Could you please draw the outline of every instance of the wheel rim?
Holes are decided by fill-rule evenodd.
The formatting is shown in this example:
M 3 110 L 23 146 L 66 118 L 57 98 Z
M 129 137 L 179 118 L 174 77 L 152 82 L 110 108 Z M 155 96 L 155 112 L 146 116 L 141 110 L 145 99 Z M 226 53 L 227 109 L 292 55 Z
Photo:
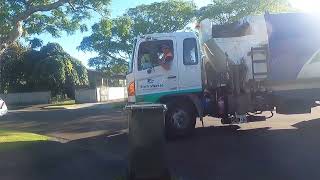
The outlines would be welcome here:
M 180 109 L 181 110 L 177 110 L 173 113 L 172 118 L 172 124 L 173 124 L 175 128 L 180 129 L 185 129 L 188 125 L 188 116 L 186 112 Z

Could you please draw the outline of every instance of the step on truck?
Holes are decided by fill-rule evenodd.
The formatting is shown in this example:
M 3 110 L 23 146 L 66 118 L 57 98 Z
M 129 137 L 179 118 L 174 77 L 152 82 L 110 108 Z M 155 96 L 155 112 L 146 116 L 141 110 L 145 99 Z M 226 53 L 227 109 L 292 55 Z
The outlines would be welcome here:
M 144 35 L 136 38 L 127 78 L 128 88 L 128 103 L 159 103 L 166 104 L 168 109 L 165 119 L 166 132 L 169 137 L 183 136 L 191 134 L 195 127 L 197 117 L 202 121 L 205 116 L 220 118 L 223 124 L 240 123 L 248 122 L 248 115 L 269 111 L 284 114 L 291 114 L 310 113 L 312 107 L 316 105 L 315 101 L 319 100 L 320 90 L 320 31 L 319 18 L 308 14 L 293 13 L 279 14 L 267 14 L 260 16 L 246 17 L 235 23 L 220 25 L 214 25 L 207 19 L 199 23 L 197 33 L 189 32 L 159 33 Z

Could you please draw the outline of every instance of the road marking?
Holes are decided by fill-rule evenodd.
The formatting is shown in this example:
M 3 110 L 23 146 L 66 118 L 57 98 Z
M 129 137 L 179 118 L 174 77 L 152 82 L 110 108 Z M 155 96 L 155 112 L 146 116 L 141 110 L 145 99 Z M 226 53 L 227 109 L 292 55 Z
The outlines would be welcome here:
M 121 130 L 114 134 L 108 135 L 107 138 L 113 137 L 121 135 L 128 133 L 128 129 L 124 129 L 122 130 Z

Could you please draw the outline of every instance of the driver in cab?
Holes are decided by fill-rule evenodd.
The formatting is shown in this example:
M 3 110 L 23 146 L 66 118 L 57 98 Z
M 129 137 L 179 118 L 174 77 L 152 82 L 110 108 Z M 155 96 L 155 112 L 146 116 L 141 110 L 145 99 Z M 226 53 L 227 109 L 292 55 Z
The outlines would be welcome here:
M 166 70 L 170 70 L 170 63 L 173 59 L 173 55 L 172 51 L 169 46 L 165 45 L 161 45 L 161 55 L 159 59 L 159 64 Z

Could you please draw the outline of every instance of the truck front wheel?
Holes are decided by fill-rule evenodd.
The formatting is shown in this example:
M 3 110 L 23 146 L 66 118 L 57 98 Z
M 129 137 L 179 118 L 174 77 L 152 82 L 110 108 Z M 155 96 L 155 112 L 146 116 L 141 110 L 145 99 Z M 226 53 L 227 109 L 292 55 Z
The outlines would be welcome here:
M 171 103 L 167 104 L 168 110 L 166 114 L 165 125 L 166 123 L 166 134 L 169 139 L 175 138 L 178 137 L 190 135 L 193 131 L 195 127 L 196 119 L 195 111 L 193 107 L 180 102 L 181 103 Z

